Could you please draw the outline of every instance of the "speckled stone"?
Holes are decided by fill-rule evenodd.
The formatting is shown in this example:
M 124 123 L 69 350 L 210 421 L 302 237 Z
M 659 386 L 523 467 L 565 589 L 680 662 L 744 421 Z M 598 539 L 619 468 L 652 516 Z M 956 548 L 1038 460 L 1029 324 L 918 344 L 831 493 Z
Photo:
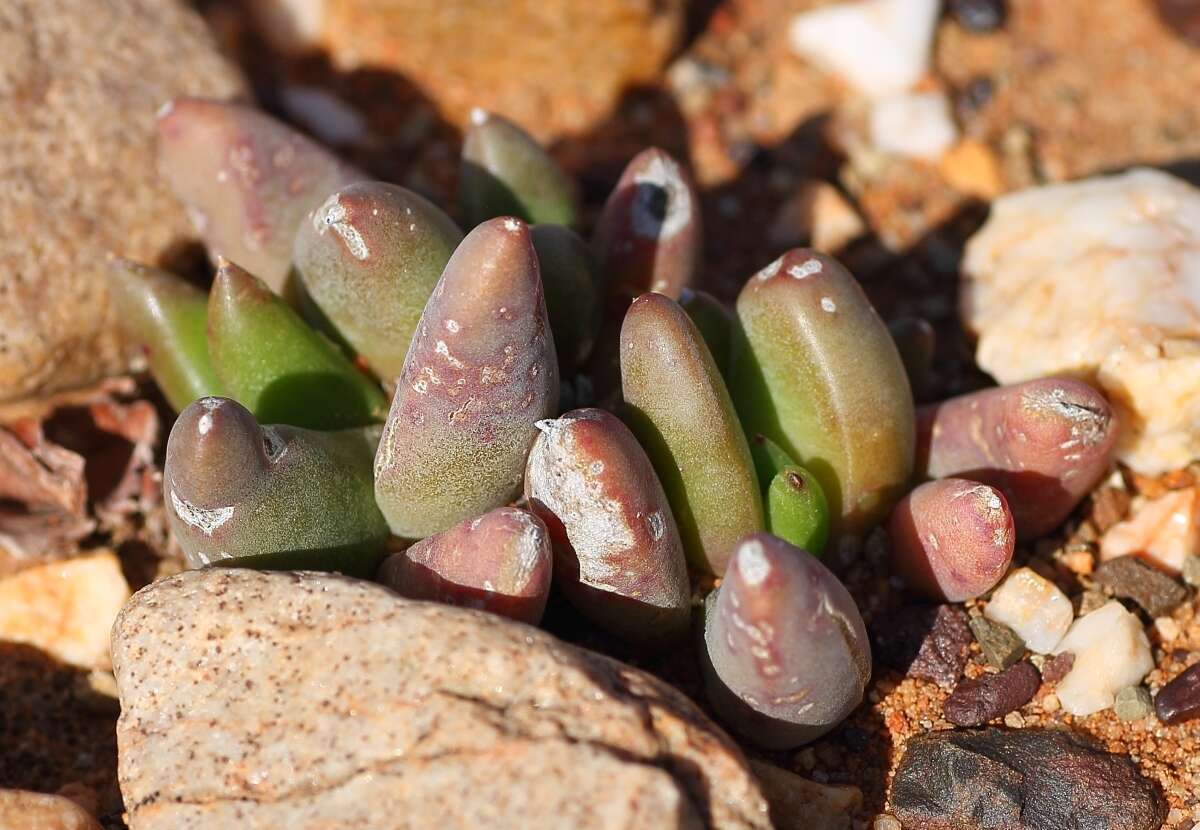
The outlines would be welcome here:
M 444 828 L 615 828 L 619 827 L 770 828 L 766 802 L 739 749 L 690 702 L 660 681 L 623 664 L 560 642 L 544 632 L 485 613 L 402 599 L 381 586 L 327 574 L 208 569 L 184 573 L 152 584 L 135 595 L 114 624 L 113 659 L 123 710 L 117 729 L 120 783 L 132 830 L 233 827 L 243 830 L 431 827 Z
M 79 386 L 125 369 L 128 362 L 108 294 L 105 259 L 108 252 L 152 263 L 160 262 L 170 249 L 194 236 L 184 211 L 158 176 L 153 154 L 155 111 L 170 99 L 182 95 L 227 97 L 246 93 L 238 71 L 221 56 L 205 24 L 188 3 L 170 0 L 6 0 L 0 6 L 0 181 L 5 183 L 0 205 L 0 401 Z
M 0 826 L 6 830 L 102 830 L 97 820 L 76 803 L 62 796 L 16 790 L 0 790 Z

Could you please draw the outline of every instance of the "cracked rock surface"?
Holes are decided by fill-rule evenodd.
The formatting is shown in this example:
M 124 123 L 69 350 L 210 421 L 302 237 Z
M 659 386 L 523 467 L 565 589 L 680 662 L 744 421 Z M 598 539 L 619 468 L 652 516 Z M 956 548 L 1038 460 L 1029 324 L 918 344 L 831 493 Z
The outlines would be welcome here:
M 638 670 L 558 641 L 544 632 L 487 614 L 403 599 L 379 586 L 334 575 L 207 568 L 154 583 L 133 596 L 113 627 L 113 659 L 122 705 L 118 734 L 120 782 L 132 830 L 223 827 L 256 828 L 405 828 L 409 827 L 770 828 L 765 800 L 735 745 L 678 692 Z

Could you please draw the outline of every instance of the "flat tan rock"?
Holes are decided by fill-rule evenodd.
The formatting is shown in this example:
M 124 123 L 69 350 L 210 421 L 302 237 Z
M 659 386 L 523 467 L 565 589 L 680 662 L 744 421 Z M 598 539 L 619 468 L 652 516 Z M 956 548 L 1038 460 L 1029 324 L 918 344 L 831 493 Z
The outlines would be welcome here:
M 16 790 L 0 790 L 0 826 L 6 830 L 102 830 L 96 819 L 74 801 L 62 796 Z
M 0 402 L 81 385 L 122 370 L 127 362 L 108 301 L 104 263 L 108 251 L 154 263 L 174 244 L 193 236 L 186 215 L 156 174 L 153 158 L 154 112 L 177 94 L 229 97 L 244 92 L 239 74 L 219 55 L 201 19 L 179 0 L 5 0 L 0 6 L 0 180 L 5 183 L 0 205 Z
M 254 7 L 269 37 L 279 45 L 297 50 L 326 48 L 333 63 L 341 69 L 390 70 L 402 74 L 434 102 L 443 116 L 463 127 L 476 106 L 507 116 L 541 139 L 583 132 L 606 119 L 626 88 L 653 81 L 682 40 L 686 2 L 680 0 L 511 0 L 500 5 L 488 0 L 458 0 L 452 4 L 434 0 L 255 0 Z
M 770 828 L 766 803 L 744 759 L 733 743 L 678 692 L 638 670 L 558 641 L 542 631 L 480 612 L 402 599 L 380 586 L 327 574 L 205 569 L 161 580 L 135 594 L 114 625 L 113 658 L 123 711 L 117 728 L 121 787 L 132 830 L 203 828 L 434 828 Z
M 85 668 L 107 669 L 110 665 L 109 639 L 112 623 L 131 592 L 123 575 L 120 563 L 113 552 L 106 550 L 85 556 L 33 567 L 0 579 L 0 640 L 29 644 L 65 663 Z

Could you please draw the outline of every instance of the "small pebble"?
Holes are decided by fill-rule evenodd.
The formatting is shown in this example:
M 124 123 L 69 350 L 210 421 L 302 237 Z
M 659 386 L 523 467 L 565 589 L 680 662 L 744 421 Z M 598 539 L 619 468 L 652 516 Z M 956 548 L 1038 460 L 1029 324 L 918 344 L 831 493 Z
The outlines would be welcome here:
M 975 617 L 970 620 L 970 628 L 981 648 L 982 654 L 988 664 L 1000 669 L 1005 669 L 1019 661 L 1026 651 L 1024 643 L 1012 629 L 1001 623 L 994 622 L 983 617 Z
M 893 817 L 885 814 L 876 817 L 873 824 L 873 830 L 903 830 L 899 821 Z
M 1075 716 L 1088 715 L 1113 706 L 1116 692 L 1128 686 L 1139 684 L 1154 665 L 1150 644 L 1139 619 L 1115 600 L 1075 622 L 1057 648 L 1058 652 L 1074 652 L 1075 660 L 1071 670 L 1057 685 L 1056 692 L 1065 710 Z
M 1055 694 L 1049 693 L 1041 700 L 1041 705 L 1044 712 L 1051 714 L 1059 710 L 1061 706 L 1059 699 Z
M 1130 686 L 1120 690 L 1116 695 L 1114 705 L 1114 711 L 1119 719 L 1126 722 L 1142 720 L 1151 714 L 1153 707 L 1152 699 L 1149 691 L 1143 686 Z
M 907 606 L 877 617 L 871 628 L 875 656 L 881 663 L 904 672 L 909 677 L 931 681 L 947 687 L 952 686 L 961 675 L 968 659 L 971 636 L 966 613 L 957 606 L 943 604 L 936 606 Z
M 1179 723 L 1200 716 L 1200 664 L 1196 664 L 1178 675 L 1161 689 L 1155 699 L 1155 709 L 1160 720 L 1169 725 Z
M 1185 583 L 1195 588 L 1200 588 L 1200 555 L 1191 554 L 1185 558 L 1182 565 L 1182 575 Z
M 1032 699 L 1040 684 L 1040 676 L 1035 667 L 1027 661 L 1022 661 L 999 673 L 960 682 L 944 704 L 944 714 L 947 720 L 959 726 L 979 726 L 990 720 L 1015 711 Z
M 1084 591 L 1079 598 L 1077 616 L 1082 617 L 1104 606 L 1110 600 L 1101 591 L 1090 589 Z
M 1042 679 L 1048 683 L 1057 683 L 1070 672 L 1075 660 L 1074 654 L 1070 652 L 1065 652 L 1051 658 L 1044 663 L 1042 670 Z
M 1017 712 L 1011 712 L 1004 716 L 1004 724 L 1011 728 L 1022 728 L 1025 724 L 1024 718 Z
M 1179 625 L 1172 617 L 1160 617 L 1154 620 L 1153 626 L 1160 639 L 1163 643 L 1170 643 L 1177 639 L 1182 633 Z
M 1187 599 L 1187 592 L 1185 588 L 1169 576 L 1157 570 L 1136 557 L 1131 555 L 1104 561 L 1095 572 L 1095 580 L 1118 597 L 1132 599 L 1153 617 L 1161 617 L 1169 613 Z
M 1005 3 L 1001 0 L 948 0 L 947 7 L 954 20 L 966 30 L 977 33 L 985 33 L 992 32 L 1003 26 L 1006 15 Z
M 871 145 L 885 153 L 902 157 L 931 161 L 938 160 L 957 140 L 957 129 L 951 116 L 948 99 L 942 92 L 903 92 L 874 101 L 870 115 Z
M 1014 570 L 996 590 L 984 611 L 985 616 L 992 621 L 1004 623 L 1014 630 L 1032 652 L 1051 653 L 1072 624 L 1074 613 L 1070 600 L 1053 583 L 1026 567 Z

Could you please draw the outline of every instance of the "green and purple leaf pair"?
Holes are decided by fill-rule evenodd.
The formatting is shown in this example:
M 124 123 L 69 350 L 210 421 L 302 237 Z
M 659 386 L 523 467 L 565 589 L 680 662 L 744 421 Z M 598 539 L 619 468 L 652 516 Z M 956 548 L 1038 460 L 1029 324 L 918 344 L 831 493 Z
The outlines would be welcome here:
M 289 426 L 261 426 L 246 408 L 228 398 L 202 397 L 184 409 L 176 421 L 168 441 L 163 476 L 164 499 L 171 528 L 191 567 L 220 563 L 272 569 L 329 569 L 363 577 L 373 574 L 383 553 L 388 534 L 386 522 L 375 504 L 371 470 L 380 428 L 320 432 Z
M 815 558 L 773 536 L 759 533 L 743 539 L 736 547 L 724 579 L 706 603 L 702 662 L 710 702 L 726 725 L 748 740 L 767 749 L 787 749 L 812 741 L 837 725 L 861 702 L 871 671 L 871 654 L 863 621 L 851 596 L 833 574 Z
M 487 221 L 470 232 L 453 254 L 422 315 L 399 378 L 375 464 L 377 500 L 394 534 L 411 539 L 426 537 L 512 501 L 521 491 L 525 462 L 537 434 L 536 422 L 555 414 L 559 377 L 536 255 L 528 226 L 517 218 L 505 217 Z
M 555 549 L 555 580 L 568 599 L 595 624 L 630 643 L 645 647 L 665 646 L 679 640 L 688 630 L 690 591 L 687 570 L 677 527 L 665 494 L 648 457 L 628 428 L 610 413 L 597 409 L 579 409 L 537 424 L 540 432 L 530 454 L 525 474 L 525 493 L 530 509 L 546 523 Z
M 892 338 L 850 272 L 830 257 L 810 250 L 796 248 L 766 267 L 747 282 L 738 299 L 731 390 L 747 433 L 765 435 L 816 477 L 829 503 L 832 535 L 861 537 L 884 516 L 902 495 L 912 474 L 915 436 L 913 403 L 906 373 Z
M 697 327 L 678 304 L 661 293 L 647 293 L 636 299 L 627 311 L 620 334 L 620 361 L 623 392 L 629 423 L 646 450 L 663 485 L 678 525 L 689 564 L 699 570 L 721 576 L 738 539 L 764 528 L 762 501 L 747 444 L 722 377 Z

